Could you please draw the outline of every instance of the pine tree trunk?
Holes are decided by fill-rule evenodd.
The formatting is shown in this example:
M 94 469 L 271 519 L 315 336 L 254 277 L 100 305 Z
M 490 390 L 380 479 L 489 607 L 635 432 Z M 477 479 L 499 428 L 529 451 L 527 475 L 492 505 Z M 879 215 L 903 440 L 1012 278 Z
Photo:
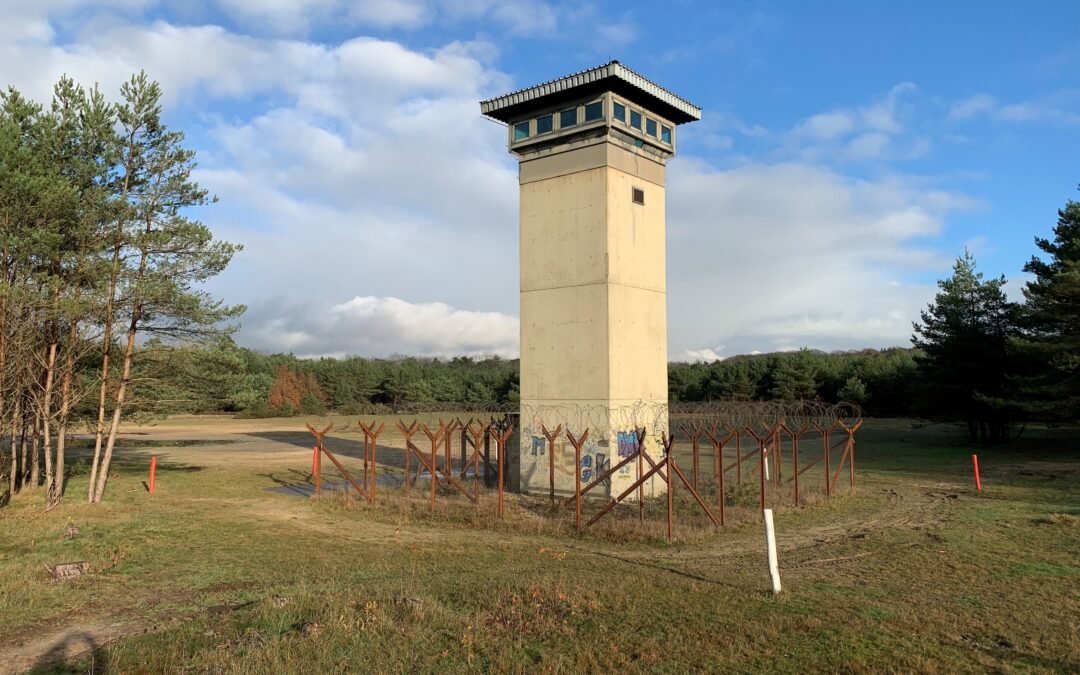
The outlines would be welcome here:
M 52 417 L 52 396 L 54 387 L 56 359 L 58 346 L 57 342 L 54 338 L 49 346 L 46 370 L 46 380 L 41 405 L 42 443 L 45 462 L 45 471 L 46 503 L 50 505 L 53 494 L 55 481 L 55 467 L 53 462 L 51 425 Z
M 56 439 L 56 472 L 53 478 L 53 483 L 48 502 L 51 507 L 64 498 L 64 472 L 65 452 L 67 448 L 67 434 L 68 418 L 71 408 L 71 381 L 75 376 L 75 359 L 76 341 L 79 336 L 79 324 L 72 321 L 68 334 L 67 346 L 64 357 L 64 375 L 60 383 L 60 399 L 59 416 L 57 420 Z
M 20 407 L 20 400 L 16 398 L 10 426 L 11 472 L 9 476 L 9 490 L 12 496 L 16 493 L 21 486 L 22 480 L 19 474 L 25 470 L 25 445 L 22 450 L 22 465 L 20 466 L 17 461 L 17 426 L 21 412 Z
M 121 266 L 121 254 L 123 246 L 123 216 L 118 219 L 113 244 L 113 253 L 103 326 L 101 380 L 99 389 L 98 410 L 95 431 L 95 443 L 88 492 L 88 503 L 100 502 L 100 497 L 96 497 L 98 481 L 105 483 L 99 477 L 106 411 L 108 382 L 114 318 L 115 299 Z M 136 130 L 133 129 L 128 133 L 124 163 L 124 176 L 120 196 L 120 202 L 126 204 L 131 183 Z
M 11 451 L 10 468 L 10 473 L 8 477 L 8 483 L 9 493 L 12 497 L 17 492 L 17 473 L 18 469 L 15 449 L 14 436 L 13 438 Z
M 114 448 L 122 413 L 123 406 L 130 379 L 131 366 L 135 344 L 138 323 L 140 316 L 140 307 L 136 304 L 133 310 L 127 336 L 127 341 L 123 361 L 121 379 L 114 403 L 113 413 L 100 470 L 97 477 L 97 485 L 92 503 L 100 503 L 105 489 Z
M 88 487 L 88 501 L 94 504 L 105 424 L 108 382 L 112 341 L 114 303 L 118 277 L 118 269 L 121 246 L 117 243 L 114 247 L 113 260 L 105 312 L 102 343 L 101 382 L 99 387 L 98 410 L 95 431 L 95 440 L 94 453 L 91 465 L 90 481 Z
M 138 295 L 140 286 L 147 267 L 147 250 L 142 248 L 138 269 L 134 281 L 135 294 L 132 301 L 130 319 L 127 334 L 127 339 L 121 372 L 121 378 L 114 402 L 113 414 L 97 480 L 97 484 L 92 503 L 100 503 L 103 497 L 122 413 L 123 406 L 130 381 L 131 368 L 138 326 L 141 316 L 142 305 Z M 147 222 L 148 232 L 151 224 Z
M 106 320 L 105 334 L 102 361 L 101 380 L 99 391 L 98 412 L 95 430 L 95 441 L 94 452 L 91 467 L 90 482 L 88 488 L 88 502 L 93 503 L 95 493 L 103 440 L 106 411 L 108 376 L 110 366 L 109 362 L 111 342 L 111 318 Z
M 32 422 L 29 440 L 31 444 L 31 474 L 30 483 L 32 488 L 37 488 L 40 482 L 39 434 L 40 428 L 40 416 L 35 413 L 32 416 Z M 24 445 L 26 441 L 24 438 Z
M 74 354 L 78 334 L 77 323 L 73 321 L 69 331 L 61 388 L 56 451 L 56 470 L 54 497 L 54 503 L 58 503 L 63 497 L 65 488 L 65 458 L 67 431 L 70 411 L 72 383 L 74 378 L 75 360 Z
M 7 322 L 8 307 L 6 296 L 0 299 L 0 412 L 4 409 L 6 377 Z M 15 423 L 18 413 L 14 411 L 11 427 L 12 434 L 10 447 L 11 451 L 9 482 L 9 499 L 14 495 L 18 469 L 14 434 Z M 7 284 L 9 267 L 7 246 L 2 251 L 3 266 L 2 283 Z
M 28 480 L 29 468 L 27 453 L 26 435 L 27 431 L 21 408 L 21 396 L 17 396 L 15 402 L 15 408 L 11 424 L 11 431 L 12 435 L 11 444 L 14 453 L 16 445 L 16 439 L 18 438 L 19 453 L 20 457 L 19 470 L 16 486 L 18 490 L 25 486 Z

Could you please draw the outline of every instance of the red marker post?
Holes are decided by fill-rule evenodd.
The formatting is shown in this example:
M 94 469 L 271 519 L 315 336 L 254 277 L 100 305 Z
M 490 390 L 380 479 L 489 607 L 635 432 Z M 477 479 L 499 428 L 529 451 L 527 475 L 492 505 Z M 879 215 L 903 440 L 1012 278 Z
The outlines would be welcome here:
M 316 445 L 313 449 L 312 472 L 311 472 L 313 477 L 316 473 L 317 469 L 318 453 L 318 448 Z
M 972 458 L 974 473 L 975 482 L 977 491 L 981 492 L 981 482 L 980 477 L 978 460 L 977 455 L 973 454 Z
M 150 467 L 150 470 L 148 488 L 149 494 L 154 494 L 155 490 L 155 480 L 157 459 L 156 456 L 152 456 Z

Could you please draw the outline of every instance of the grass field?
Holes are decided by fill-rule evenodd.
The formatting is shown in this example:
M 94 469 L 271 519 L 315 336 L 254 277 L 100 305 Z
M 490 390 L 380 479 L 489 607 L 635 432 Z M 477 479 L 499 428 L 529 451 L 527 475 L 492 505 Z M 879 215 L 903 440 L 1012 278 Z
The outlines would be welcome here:
M 104 505 L 82 504 L 87 478 L 77 468 L 63 505 L 45 514 L 40 493 L 22 494 L 0 512 L 0 670 L 58 672 L 583 672 L 635 671 L 820 672 L 1077 672 L 1080 668 L 1080 447 L 1071 433 L 1033 428 L 1009 448 L 980 449 L 984 493 L 973 492 L 969 449 L 955 429 L 893 420 L 869 420 L 858 436 L 858 480 L 856 493 L 776 513 L 784 593 L 769 595 L 761 528 L 751 508 L 721 533 L 712 533 L 687 518 L 670 545 L 656 527 L 640 533 L 632 520 L 612 520 L 597 532 L 578 536 L 564 519 L 554 523 L 529 501 L 511 497 L 505 521 L 494 518 L 489 495 L 480 511 L 446 499 L 435 516 L 396 497 L 375 508 L 336 495 L 312 500 L 267 492 L 267 488 L 308 477 L 311 463 L 310 436 L 299 421 L 180 417 L 155 426 L 127 428 Z M 88 560 L 92 574 L 63 583 L 49 579 L 45 564 Z M 143 486 L 151 453 L 159 457 L 156 495 L 150 497 Z M 80 528 L 76 537 L 63 537 L 69 523 Z M 352 431 L 335 442 L 356 442 Z

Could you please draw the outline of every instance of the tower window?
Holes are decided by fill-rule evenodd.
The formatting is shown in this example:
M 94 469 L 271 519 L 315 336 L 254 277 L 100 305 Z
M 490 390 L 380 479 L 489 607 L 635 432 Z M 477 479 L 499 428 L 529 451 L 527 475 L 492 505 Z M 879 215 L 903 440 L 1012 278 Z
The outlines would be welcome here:
M 625 124 L 626 122 L 626 110 L 625 106 L 618 102 L 614 102 L 613 107 L 613 116 L 616 120 Z
M 645 201 L 645 194 L 643 189 L 637 188 L 632 188 L 632 201 L 636 204 L 644 205 Z
M 560 128 L 566 128 L 575 125 L 577 122 L 577 107 L 562 111 L 559 115 L 560 123 Z
M 663 143 L 671 144 L 672 140 L 672 131 L 670 127 L 661 124 L 661 133 L 660 138 Z
M 536 131 L 537 135 L 551 132 L 553 129 L 553 115 L 549 115 L 541 116 L 536 119 Z
M 642 116 L 640 112 L 630 110 L 630 126 L 641 131 L 642 127 Z
M 603 116 L 603 105 L 601 101 L 598 101 L 585 105 L 584 110 L 584 121 L 588 122 L 601 119 Z
M 526 121 L 514 125 L 513 138 L 514 141 L 519 141 L 528 138 L 530 122 Z
M 652 119 L 646 119 L 646 133 L 651 136 L 656 137 L 657 135 L 657 122 Z

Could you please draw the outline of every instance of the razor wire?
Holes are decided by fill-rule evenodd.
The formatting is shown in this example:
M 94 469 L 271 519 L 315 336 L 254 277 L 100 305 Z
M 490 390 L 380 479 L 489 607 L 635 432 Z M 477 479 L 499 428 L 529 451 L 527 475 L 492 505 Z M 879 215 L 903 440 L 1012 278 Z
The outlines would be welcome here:
M 672 435 L 678 430 L 692 429 L 701 432 L 724 430 L 750 429 L 764 431 L 781 427 L 794 431 L 838 425 L 849 427 L 862 419 L 862 409 L 854 403 L 842 402 L 834 404 L 806 400 L 790 402 L 766 401 L 726 401 L 675 403 L 663 403 L 640 401 L 623 405 L 563 403 L 555 404 L 534 404 L 524 403 L 520 405 L 522 429 L 538 429 L 542 426 L 553 428 L 558 425 L 578 433 L 587 430 L 632 431 L 644 428 L 650 435 Z

